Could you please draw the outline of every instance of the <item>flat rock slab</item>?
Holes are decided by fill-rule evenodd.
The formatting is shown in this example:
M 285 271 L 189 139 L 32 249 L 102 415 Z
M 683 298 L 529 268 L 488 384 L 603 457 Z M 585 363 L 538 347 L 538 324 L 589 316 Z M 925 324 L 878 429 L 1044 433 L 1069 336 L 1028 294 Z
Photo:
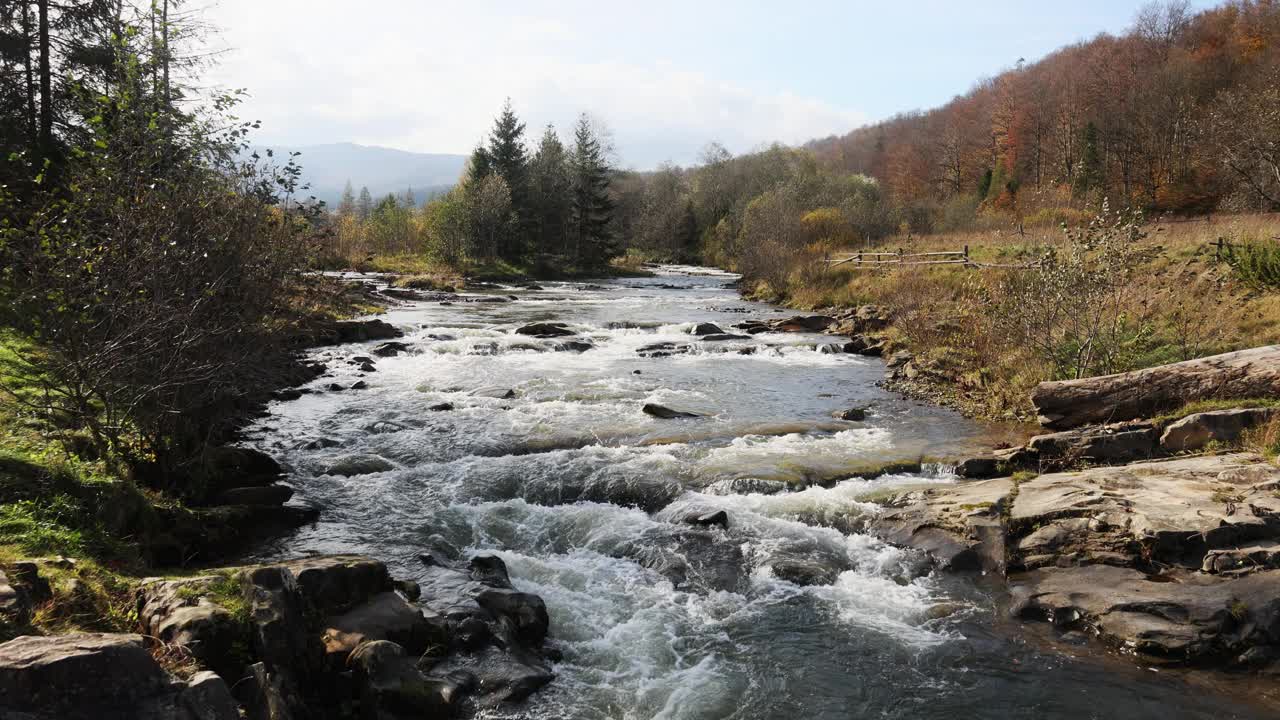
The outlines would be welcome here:
M 1055 525 L 1064 534 L 1055 545 L 1078 552 L 1150 553 L 1157 560 L 1185 563 L 1197 569 L 1206 550 L 1280 534 L 1280 499 L 1274 492 L 1280 481 L 1280 469 L 1254 455 L 1243 453 L 1095 468 L 1077 472 L 1046 474 L 1021 482 L 1008 516 L 1012 536 Z
M 1180 581 L 1163 578 L 1157 579 L 1136 570 L 1104 565 L 1091 565 L 1071 568 L 1049 568 L 1024 573 L 1011 581 L 1015 613 L 1025 618 L 1049 620 L 1062 629 L 1085 625 L 1111 643 L 1152 657 L 1184 662 L 1220 657 L 1233 659 L 1254 648 L 1280 645 L 1280 571 L 1270 571 L 1231 581 L 1193 574 Z

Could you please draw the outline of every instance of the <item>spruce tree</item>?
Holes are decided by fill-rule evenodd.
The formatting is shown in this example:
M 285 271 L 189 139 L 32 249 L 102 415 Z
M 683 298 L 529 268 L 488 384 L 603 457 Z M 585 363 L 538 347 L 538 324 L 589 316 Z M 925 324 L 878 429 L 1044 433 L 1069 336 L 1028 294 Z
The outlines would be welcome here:
M 1103 166 L 1099 144 L 1099 139 L 1097 127 L 1093 122 L 1088 122 L 1082 133 L 1082 153 L 1074 182 L 1074 189 L 1077 195 L 1083 195 L 1094 189 L 1102 186 L 1104 181 Z
M 478 145 L 469 158 L 463 181 L 466 186 L 478 186 L 492 171 L 492 163 L 487 149 L 482 145 Z
M 599 139 L 587 115 L 583 114 L 579 118 L 575 131 L 575 142 L 571 162 L 572 191 L 571 195 L 573 256 L 581 266 L 592 269 L 603 267 L 615 254 L 610 231 L 614 204 L 609 192 L 610 169 Z
M 488 159 L 493 171 L 497 172 L 505 181 L 510 191 L 512 208 L 516 215 L 517 232 L 500 243 L 499 252 L 505 260 L 518 261 L 523 254 L 524 249 L 518 240 L 522 232 L 527 229 L 530 219 L 528 203 L 528 158 L 523 139 L 525 124 L 517 118 L 508 97 L 491 133 L 487 150 Z
M 536 254 L 565 253 L 570 216 L 570 192 L 572 187 L 568 153 L 552 126 L 548 124 L 530 164 L 529 175 L 529 199 L 530 219 L 528 229 L 532 251 Z
M 356 207 L 358 217 L 362 220 L 367 220 L 373 209 L 373 200 L 370 192 L 366 186 L 363 186 L 360 192 Z
M 337 210 L 338 215 L 344 217 L 352 215 L 356 210 L 356 202 L 352 184 L 350 180 L 347 180 Z

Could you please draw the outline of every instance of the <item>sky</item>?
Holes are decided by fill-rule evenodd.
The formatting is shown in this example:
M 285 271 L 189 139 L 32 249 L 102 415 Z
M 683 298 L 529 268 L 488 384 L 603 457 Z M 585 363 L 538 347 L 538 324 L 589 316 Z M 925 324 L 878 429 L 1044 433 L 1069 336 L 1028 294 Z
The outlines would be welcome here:
M 1145 0 L 1022 0 L 732 1 L 710 0 L 445 2 L 430 0 L 208 0 L 207 18 L 218 31 L 208 42 L 222 53 L 202 80 L 208 86 L 250 91 L 240 116 L 263 121 L 258 143 L 294 146 L 348 141 L 421 152 L 468 153 L 485 135 L 508 96 L 534 140 L 549 122 L 566 138 L 578 113 L 587 111 L 611 129 L 619 161 L 625 167 L 648 170 L 664 162 L 686 165 L 696 162 L 704 146 L 715 140 L 737 154 L 775 141 L 792 144 L 849 130 L 900 112 L 937 106 L 1024 58 L 1031 62 L 1059 47 L 1106 32 L 1123 33 Z M 1191 0 L 1195 9 L 1214 5 L 1210 0 Z

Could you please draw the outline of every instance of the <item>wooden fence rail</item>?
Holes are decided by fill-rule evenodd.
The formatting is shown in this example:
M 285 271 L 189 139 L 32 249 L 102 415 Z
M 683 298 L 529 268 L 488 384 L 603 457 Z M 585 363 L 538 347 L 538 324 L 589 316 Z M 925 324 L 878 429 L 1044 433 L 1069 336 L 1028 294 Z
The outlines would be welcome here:
M 969 249 L 967 244 L 962 251 L 950 251 L 915 253 L 907 253 L 900 249 L 894 252 L 872 251 L 865 251 L 850 253 L 841 258 L 826 257 L 823 262 L 832 267 L 849 263 L 856 266 L 913 265 L 970 264 Z

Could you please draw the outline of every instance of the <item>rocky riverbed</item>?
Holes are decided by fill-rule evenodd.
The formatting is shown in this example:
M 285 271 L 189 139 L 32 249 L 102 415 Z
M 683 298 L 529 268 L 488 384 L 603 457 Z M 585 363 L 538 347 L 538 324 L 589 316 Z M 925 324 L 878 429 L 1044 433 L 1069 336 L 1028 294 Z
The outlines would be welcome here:
M 983 452 L 1011 435 L 881 389 L 882 376 L 909 366 L 910 358 L 878 359 L 886 313 L 877 308 L 803 317 L 737 298 L 729 275 L 669 267 L 653 279 L 492 287 L 435 295 L 401 295 L 383 320 L 334 325 L 303 360 L 310 379 L 279 394 L 246 435 L 212 501 L 274 515 L 320 514 L 290 537 L 262 548 L 242 566 L 142 583 L 137 592 L 138 636 L 24 638 L 0 646 L 0 708 L 19 717 L 288 718 L 314 717 L 665 718 L 1025 717 L 1258 718 L 1271 716 L 1275 698 L 1202 691 L 1180 667 L 1221 667 L 1244 679 L 1267 669 L 1276 645 L 1272 558 L 1277 469 L 1258 457 L 1239 454 L 1181 457 L 1204 431 L 1138 425 L 1083 430 L 999 453 Z M 0 585 L 0 611 L 31 612 L 46 559 L 15 567 Z M 1028 641 L 1006 625 L 1012 615 L 1050 629 L 1070 652 Z M 1109 464 L 1145 458 L 1143 463 L 1054 473 L 1075 463 Z M 1210 439 L 1246 421 L 1211 422 Z

